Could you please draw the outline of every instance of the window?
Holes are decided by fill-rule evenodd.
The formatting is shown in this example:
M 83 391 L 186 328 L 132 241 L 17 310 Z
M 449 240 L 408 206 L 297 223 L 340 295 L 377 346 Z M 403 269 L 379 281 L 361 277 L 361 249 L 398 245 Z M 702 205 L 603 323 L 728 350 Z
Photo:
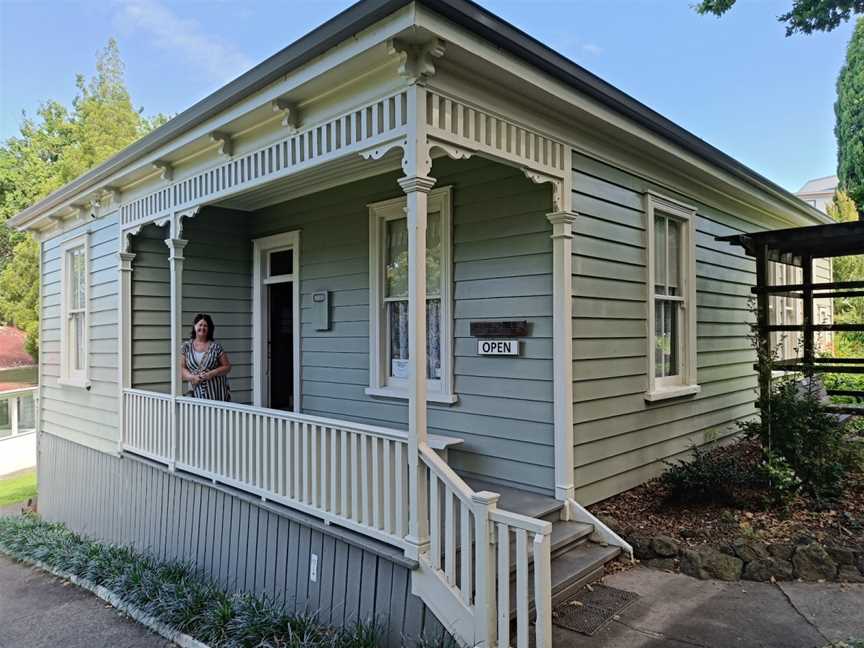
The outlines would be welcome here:
M 86 387 L 88 383 L 89 278 L 89 237 L 85 234 L 64 243 L 61 248 L 62 262 L 61 291 L 61 384 Z
M 646 400 L 657 400 L 697 393 L 699 389 L 696 382 L 695 242 L 694 238 L 695 210 L 669 199 L 652 194 L 646 194 L 648 254 L 648 282 L 651 292 L 648 302 L 648 365 L 649 387 Z
M 783 294 L 776 294 L 769 297 L 770 320 L 772 324 L 783 325 L 801 325 L 803 321 L 803 300 Z M 796 331 L 774 332 L 770 333 L 772 349 L 777 350 L 780 360 L 793 359 L 801 356 L 801 333 Z M 797 284 L 803 281 L 803 269 L 791 265 L 770 261 L 769 266 L 769 285 L 784 285 Z
M 405 197 L 369 205 L 370 215 L 370 385 L 366 392 L 371 395 L 407 398 L 409 373 L 408 366 L 408 235 Z M 426 242 L 426 304 L 428 400 L 453 403 L 456 399 L 452 392 L 451 257 L 451 216 L 449 187 L 431 191 L 428 201 Z

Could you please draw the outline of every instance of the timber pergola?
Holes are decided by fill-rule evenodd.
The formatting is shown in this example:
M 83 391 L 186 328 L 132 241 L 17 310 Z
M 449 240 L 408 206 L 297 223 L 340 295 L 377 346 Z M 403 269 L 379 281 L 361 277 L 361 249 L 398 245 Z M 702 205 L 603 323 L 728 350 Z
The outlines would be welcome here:
M 808 376 L 818 373 L 864 374 L 864 358 L 816 357 L 814 337 L 817 332 L 864 332 L 864 322 L 849 324 L 818 324 L 814 322 L 814 300 L 856 297 L 864 297 L 864 277 L 854 281 L 814 283 L 813 272 L 813 259 L 830 258 L 864 254 L 864 221 L 856 221 L 716 237 L 717 240 L 739 245 L 756 261 L 756 286 L 751 289 L 757 299 L 757 327 L 760 349 L 768 359 L 772 357 L 771 332 L 797 332 L 802 334 L 803 343 L 801 357 L 759 364 L 760 389 L 764 395 L 770 387 L 772 371 L 798 372 Z M 773 295 L 802 300 L 803 316 L 800 324 L 776 324 L 771 322 L 769 300 Z M 771 261 L 802 268 L 802 283 L 771 286 L 769 268 Z M 828 390 L 828 395 L 847 396 L 859 401 L 864 400 L 864 390 Z M 833 405 L 831 409 L 839 413 L 864 414 L 864 407 Z

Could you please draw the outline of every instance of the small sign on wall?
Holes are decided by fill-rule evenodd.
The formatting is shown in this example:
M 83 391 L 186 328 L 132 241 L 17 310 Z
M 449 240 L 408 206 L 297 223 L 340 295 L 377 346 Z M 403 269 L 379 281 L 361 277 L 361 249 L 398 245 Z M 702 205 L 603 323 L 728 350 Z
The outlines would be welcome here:
M 493 355 L 516 356 L 519 354 L 519 340 L 515 339 L 496 339 L 492 340 L 478 340 L 478 355 Z

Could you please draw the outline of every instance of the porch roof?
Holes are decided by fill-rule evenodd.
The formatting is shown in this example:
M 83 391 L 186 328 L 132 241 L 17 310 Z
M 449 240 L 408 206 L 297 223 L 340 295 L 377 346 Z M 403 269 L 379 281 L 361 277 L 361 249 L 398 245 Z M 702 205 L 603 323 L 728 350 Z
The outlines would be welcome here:
M 72 199 L 78 194 L 93 190 L 110 177 L 234 104 L 258 91 L 390 14 L 414 1 L 425 6 L 566 84 L 724 171 L 756 188 L 787 207 L 815 221 L 826 222 L 827 217 L 778 185 L 688 131 L 470 0 L 361 0 L 333 18 L 178 115 L 167 123 L 95 168 L 9 219 L 9 226 L 23 229 L 34 219 Z

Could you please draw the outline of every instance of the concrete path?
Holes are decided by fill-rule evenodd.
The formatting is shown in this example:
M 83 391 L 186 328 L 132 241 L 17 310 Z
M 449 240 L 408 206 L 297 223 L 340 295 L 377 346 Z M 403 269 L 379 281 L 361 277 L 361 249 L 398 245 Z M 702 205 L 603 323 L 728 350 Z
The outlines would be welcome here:
M 123 648 L 165 648 L 174 644 L 152 633 L 143 626 L 124 616 L 90 593 L 42 572 L 0 556 L 0 648 L 95 648 L 100 647 Z
M 750 582 L 701 581 L 687 576 L 640 567 L 605 578 L 606 585 L 638 593 L 641 597 L 608 625 L 591 637 L 554 627 L 553 641 L 556 648 L 651 648 L 670 647 L 730 648 L 739 647 L 792 648 L 812 648 L 852 637 L 864 639 L 864 585 L 792 583 L 771 584 Z

